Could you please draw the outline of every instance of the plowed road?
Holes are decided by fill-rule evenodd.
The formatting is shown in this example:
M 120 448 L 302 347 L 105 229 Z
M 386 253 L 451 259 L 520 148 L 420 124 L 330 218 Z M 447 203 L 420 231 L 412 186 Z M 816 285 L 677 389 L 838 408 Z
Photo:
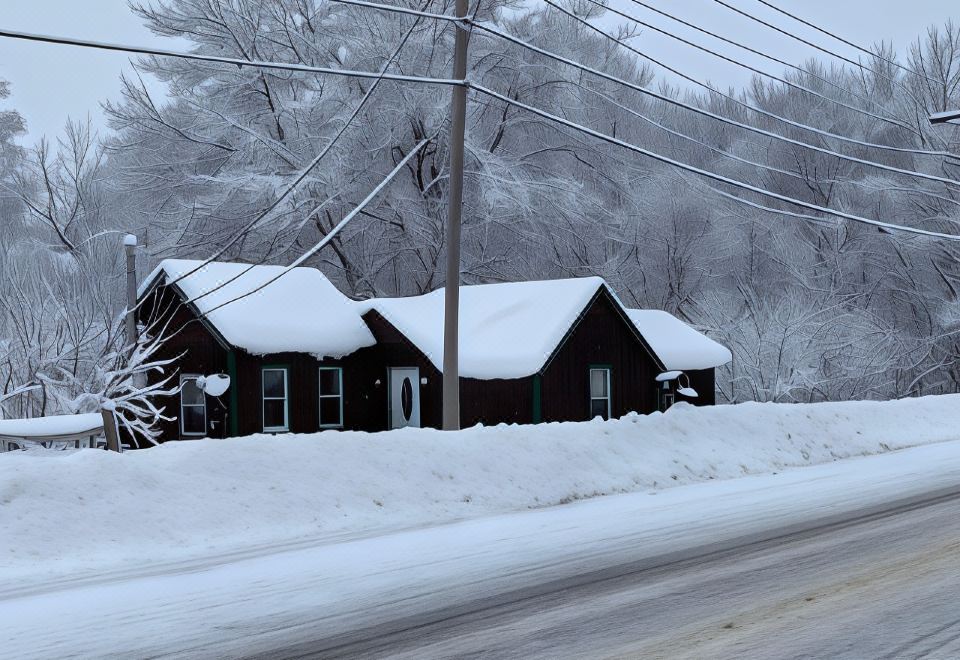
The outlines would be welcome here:
M 438 612 L 285 647 L 260 657 L 300 657 L 665 658 L 960 658 L 960 497 L 953 494 L 897 504 L 841 523 L 714 552 L 694 558 L 661 557 L 661 566 L 625 565 Z

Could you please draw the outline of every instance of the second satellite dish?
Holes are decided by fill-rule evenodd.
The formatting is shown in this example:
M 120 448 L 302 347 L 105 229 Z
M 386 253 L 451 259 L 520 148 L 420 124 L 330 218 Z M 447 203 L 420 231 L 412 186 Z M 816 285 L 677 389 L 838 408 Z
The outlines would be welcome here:
M 230 377 L 225 374 L 216 374 L 197 378 L 197 386 L 205 393 L 214 397 L 218 397 L 224 394 L 228 389 L 231 383 Z

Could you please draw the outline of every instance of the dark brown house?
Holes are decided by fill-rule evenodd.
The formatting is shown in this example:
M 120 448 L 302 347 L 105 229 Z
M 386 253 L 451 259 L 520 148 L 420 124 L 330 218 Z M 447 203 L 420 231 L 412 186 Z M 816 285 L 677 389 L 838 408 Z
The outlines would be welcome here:
M 323 429 L 383 430 L 407 426 L 440 426 L 441 412 L 443 290 L 416 297 L 353 301 L 344 296 L 315 268 L 296 268 L 274 281 L 282 267 L 224 263 L 166 260 L 149 277 L 141 288 L 140 322 L 168 329 L 162 357 L 174 358 L 182 393 L 165 405 L 178 419 L 164 429 L 164 439 L 237 436 L 261 432 L 313 432 Z M 714 404 L 714 368 L 729 361 L 729 351 L 665 312 L 626 309 L 600 278 L 574 279 L 470 286 L 461 288 L 461 418 L 462 425 L 587 420 L 663 410 L 678 399 L 701 405 Z M 231 385 L 222 396 L 212 397 L 197 386 L 200 377 L 221 373 L 230 375 Z

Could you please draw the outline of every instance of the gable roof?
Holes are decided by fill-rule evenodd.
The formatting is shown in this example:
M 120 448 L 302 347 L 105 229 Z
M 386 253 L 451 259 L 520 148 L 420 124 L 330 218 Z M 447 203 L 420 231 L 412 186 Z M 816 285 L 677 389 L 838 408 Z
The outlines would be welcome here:
M 175 284 L 184 300 L 192 300 L 210 292 L 193 303 L 197 314 L 232 346 L 259 355 L 288 352 L 307 353 L 322 357 L 341 357 L 376 342 L 352 301 L 345 296 L 317 269 L 308 267 L 295 268 L 257 292 L 214 311 L 219 305 L 257 288 L 283 271 L 283 266 L 217 262 L 211 262 Z M 157 286 L 170 282 L 200 266 L 203 261 L 167 258 L 147 278 L 137 294 L 141 297 Z
M 730 350 L 696 330 L 667 312 L 659 310 L 633 309 L 625 309 L 626 313 L 661 360 L 668 371 L 676 370 L 680 371 L 706 369 L 721 366 L 731 361 L 732 357 Z
M 552 355 L 591 300 L 601 288 L 606 288 L 604 280 L 598 277 L 461 286 L 460 291 L 459 365 L 461 377 L 481 379 L 520 378 L 537 373 Z M 356 303 L 362 314 L 374 309 L 402 333 L 442 371 L 443 347 L 444 288 L 423 295 L 401 298 L 378 298 Z

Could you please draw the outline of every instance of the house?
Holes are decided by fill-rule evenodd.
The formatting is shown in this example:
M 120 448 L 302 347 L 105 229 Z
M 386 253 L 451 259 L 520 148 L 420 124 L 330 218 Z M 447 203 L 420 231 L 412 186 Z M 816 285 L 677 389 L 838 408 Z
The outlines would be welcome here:
M 296 267 L 278 279 L 283 267 L 165 259 L 140 287 L 140 322 L 168 328 L 162 357 L 175 358 L 183 391 L 168 406 L 179 419 L 162 430 L 165 438 L 222 437 L 262 432 L 309 432 L 327 428 L 375 431 L 408 426 L 441 426 L 443 289 L 413 297 L 353 301 L 341 293 L 318 269 Z M 714 404 L 714 368 L 730 361 L 730 351 L 665 312 L 626 309 L 600 277 L 462 286 L 460 323 L 461 417 L 462 425 L 579 420 L 661 410 L 680 399 L 700 405 Z M 232 384 L 222 397 L 211 397 L 197 386 L 200 375 L 228 373 Z

